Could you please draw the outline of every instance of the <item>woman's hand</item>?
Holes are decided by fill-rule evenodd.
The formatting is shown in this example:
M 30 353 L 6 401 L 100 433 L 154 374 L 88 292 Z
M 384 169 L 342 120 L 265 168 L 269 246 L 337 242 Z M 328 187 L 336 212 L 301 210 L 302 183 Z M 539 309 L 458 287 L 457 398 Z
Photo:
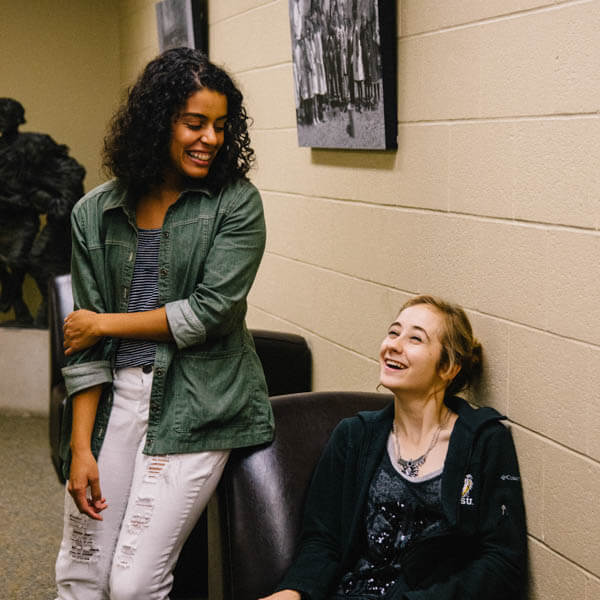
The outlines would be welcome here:
M 106 500 L 102 496 L 100 485 L 97 463 L 90 449 L 84 451 L 73 451 L 68 486 L 68 490 L 80 512 L 95 520 L 103 520 L 100 512 L 107 508 Z M 91 491 L 91 500 L 87 495 L 87 488 L 89 487 Z
M 286 589 L 274 593 L 266 597 L 259 599 L 260 600 L 301 600 L 301 595 L 298 591 L 290 589 Z
M 65 318 L 63 327 L 65 355 L 69 355 L 92 346 L 100 340 L 102 336 L 99 332 L 98 325 L 98 313 L 83 309 L 72 312 Z

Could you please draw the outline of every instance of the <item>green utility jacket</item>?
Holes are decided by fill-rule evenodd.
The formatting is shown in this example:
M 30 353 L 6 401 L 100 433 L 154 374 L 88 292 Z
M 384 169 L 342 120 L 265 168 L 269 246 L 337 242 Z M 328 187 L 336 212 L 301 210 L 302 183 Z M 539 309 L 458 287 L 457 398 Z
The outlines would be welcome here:
M 167 318 L 174 342 L 157 344 L 145 454 L 182 453 L 239 447 L 263 443 L 272 439 L 274 425 L 263 372 L 250 334 L 245 326 L 246 298 L 255 277 L 265 247 L 265 226 L 261 198 L 256 188 L 247 180 L 240 180 L 214 193 L 202 188 L 185 190 L 168 210 L 163 223 L 159 254 L 159 305 L 166 308 Z M 94 189 L 77 203 L 72 212 L 73 241 L 72 282 L 75 307 L 110 313 L 127 311 L 137 245 L 137 230 L 134 211 L 127 202 L 125 192 L 114 179 Z M 94 346 L 71 356 L 63 370 L 69 399 L 64 421 L 61 452 L 67 466 L 71 423 L 71 398 L 75 393 L 102 383 L 104 390 L 98 408 L 92 441 L 92 451 L 98 456 L 112 407 L 112 368 L 118 340 L 104 338 Z

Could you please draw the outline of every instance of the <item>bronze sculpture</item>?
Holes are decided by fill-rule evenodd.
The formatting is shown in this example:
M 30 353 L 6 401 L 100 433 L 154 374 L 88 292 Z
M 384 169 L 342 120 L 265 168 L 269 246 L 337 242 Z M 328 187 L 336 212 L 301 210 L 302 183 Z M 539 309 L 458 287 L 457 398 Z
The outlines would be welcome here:
M 70 271 L 70 215 L 72 207 L 82 195 L 85 170 L 76 160 L 69 156 L 67 146 L 55 142 L 48 134 L 19 132 L 19 126 L 25 122 L 23 107 L 17 100 L 0 97 L 0 313 L 14 309 L 15 321 L 9 324 L 47 327 L 47 285 L 49 278 Z M 34 278 L 42 296 L 42 301 L 34 320 L 23 298 L 22 287 L 26 272 Z M 38 233 L 41 214 L 46 217 L 42 230 Z

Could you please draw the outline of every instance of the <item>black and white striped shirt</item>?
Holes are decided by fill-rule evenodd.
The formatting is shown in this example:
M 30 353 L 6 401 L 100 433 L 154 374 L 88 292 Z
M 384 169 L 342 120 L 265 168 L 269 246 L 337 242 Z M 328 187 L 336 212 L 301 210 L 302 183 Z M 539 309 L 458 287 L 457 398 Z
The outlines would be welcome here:
M 162 229 L 138 229 L 138 236 L 136 257 L 128 305 L 128 312 L 138 312 L 152 310 L 158 308 L 158 261 L 161 235 Z M 115 368 L 140 366 L 153 364 L 156 350 L 156 342 L 138 339 L 123 339 L 120 343 L 116 354 Z

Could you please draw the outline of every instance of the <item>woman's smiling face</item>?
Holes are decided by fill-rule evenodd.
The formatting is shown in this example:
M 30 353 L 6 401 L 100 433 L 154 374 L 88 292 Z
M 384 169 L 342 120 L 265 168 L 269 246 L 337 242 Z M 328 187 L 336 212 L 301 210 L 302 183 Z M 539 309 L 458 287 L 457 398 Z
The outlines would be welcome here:
M 439 365 L 442 348 L 441 341 L 444 324 L 442 315 L 433 307 L 423 304 L 418 304 L 404 309 L 389 327 L 387 335 L 383 341 L 380 350 L 380 383 L 395 394 L 405 392 L 425 396 L 433 392 L 445 389 L 448 381 L 440 376 Z
M 227 117 L 227 98 L 224 94 L 204 87 L 190 95 L 180 113 L 174 121 L 170 146 L 171 167 L 179 177 L 202 178 L 207 177 L 211 165 L 224 142 L 225 128 Z

